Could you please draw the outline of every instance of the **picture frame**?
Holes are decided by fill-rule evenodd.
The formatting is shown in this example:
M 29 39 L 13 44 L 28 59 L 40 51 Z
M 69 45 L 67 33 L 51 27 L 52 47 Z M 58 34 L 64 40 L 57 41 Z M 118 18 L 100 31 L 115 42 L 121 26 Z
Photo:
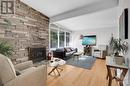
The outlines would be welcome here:
M 126 39 L 128 39 L 128 8 L 125 8 L 121 15 L 119 19 L 119 38 L 123 40 Z

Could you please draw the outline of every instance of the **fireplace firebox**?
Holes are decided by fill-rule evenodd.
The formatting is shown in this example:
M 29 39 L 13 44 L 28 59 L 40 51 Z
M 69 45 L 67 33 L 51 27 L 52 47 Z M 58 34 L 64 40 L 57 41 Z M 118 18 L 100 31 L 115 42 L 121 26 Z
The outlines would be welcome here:
M 28 51 L 29 60 L 32 60 L 34 63 L 39 62 L 43 60 L 46 60 L 46 47 L 30 47 L 29 46 Z

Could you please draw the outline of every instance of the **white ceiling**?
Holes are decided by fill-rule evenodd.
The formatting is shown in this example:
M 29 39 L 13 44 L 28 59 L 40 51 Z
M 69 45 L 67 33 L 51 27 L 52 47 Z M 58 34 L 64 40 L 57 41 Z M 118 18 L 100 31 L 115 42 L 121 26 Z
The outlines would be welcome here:
M 118 7 L 114 8 L 98 12 L 84 15 L 81 16 L 68 19 L 56 22 L 56 24 L 59 24 L 73 31 L 77 31 L 91 29 L 97 29 L 111 27 L 117 27 L 118 24 L 116 23 L 118 23 L 117 18 L 118 18 L 117 15 L 118 8 L 116 8 Z
M 84 30 L 89 29 L 93 29 L 100 28 L 117 26 L 117 6 L 118 0 L 20 0 L 22 1 L 28 5 L 32 7 L 37 10 L 46 15 L 56 22 L 53 23 L 59 24 L 65 27 L 67 27 L 67 29 L 74 31 Z
M 102 1 L 100 0 L 20 0 L 23 2 L 39 11 L 43 13 L 49 17 L 55 16 L 61 13 L 67 12 L 67 11 L 78 8 L 83 6 L 97 1 Z

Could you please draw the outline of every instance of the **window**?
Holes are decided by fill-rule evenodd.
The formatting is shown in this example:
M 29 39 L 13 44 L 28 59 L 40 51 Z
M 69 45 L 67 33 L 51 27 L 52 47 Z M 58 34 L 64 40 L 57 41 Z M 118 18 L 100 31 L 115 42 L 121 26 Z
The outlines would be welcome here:
M 70 32 L 68 32 L 58 29 L 50 29 L 50 48 L 56 48 L 69 46 L 70 40 Z
M 64 42 L 65 44 L 64 40 L 65 42 L 65 32 L 61 31 L 59 33 L 59 47 L 64 47 Z
M 70 40 L 70 33 L 68 32 L 66 32 L 66 46 L 69 46 Z
M 53 48 L 57 48 L 58 46 L 58 30 L 51 29 L 50 34 L 50 47 Z

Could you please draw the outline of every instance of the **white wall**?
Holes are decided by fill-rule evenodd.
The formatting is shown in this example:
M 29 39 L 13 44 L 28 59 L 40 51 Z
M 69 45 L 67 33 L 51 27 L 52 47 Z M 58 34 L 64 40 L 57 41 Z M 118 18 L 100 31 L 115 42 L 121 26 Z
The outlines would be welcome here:
M 97 28 L 99 29 L 91 29 L 83 31 L 73 32 L 72 35 L 72 39 L 73 43 L 72 41 L 72 46 L 79 49 L 79 50 L 83 50 L 82 41 L 80 38 L 80 35 L 85 35 L 83 36 L 90 35 L 96 35 L 97 39 L 97 45 L 101 45 L 101 44 L 105 45 L 109 45 L 108 44 L 110 40 L 111 36 L 112 33 L 115 37 L 118 37 L 118 27 L 114 26 L 116 27 L 101 28 L 102 29 Z

